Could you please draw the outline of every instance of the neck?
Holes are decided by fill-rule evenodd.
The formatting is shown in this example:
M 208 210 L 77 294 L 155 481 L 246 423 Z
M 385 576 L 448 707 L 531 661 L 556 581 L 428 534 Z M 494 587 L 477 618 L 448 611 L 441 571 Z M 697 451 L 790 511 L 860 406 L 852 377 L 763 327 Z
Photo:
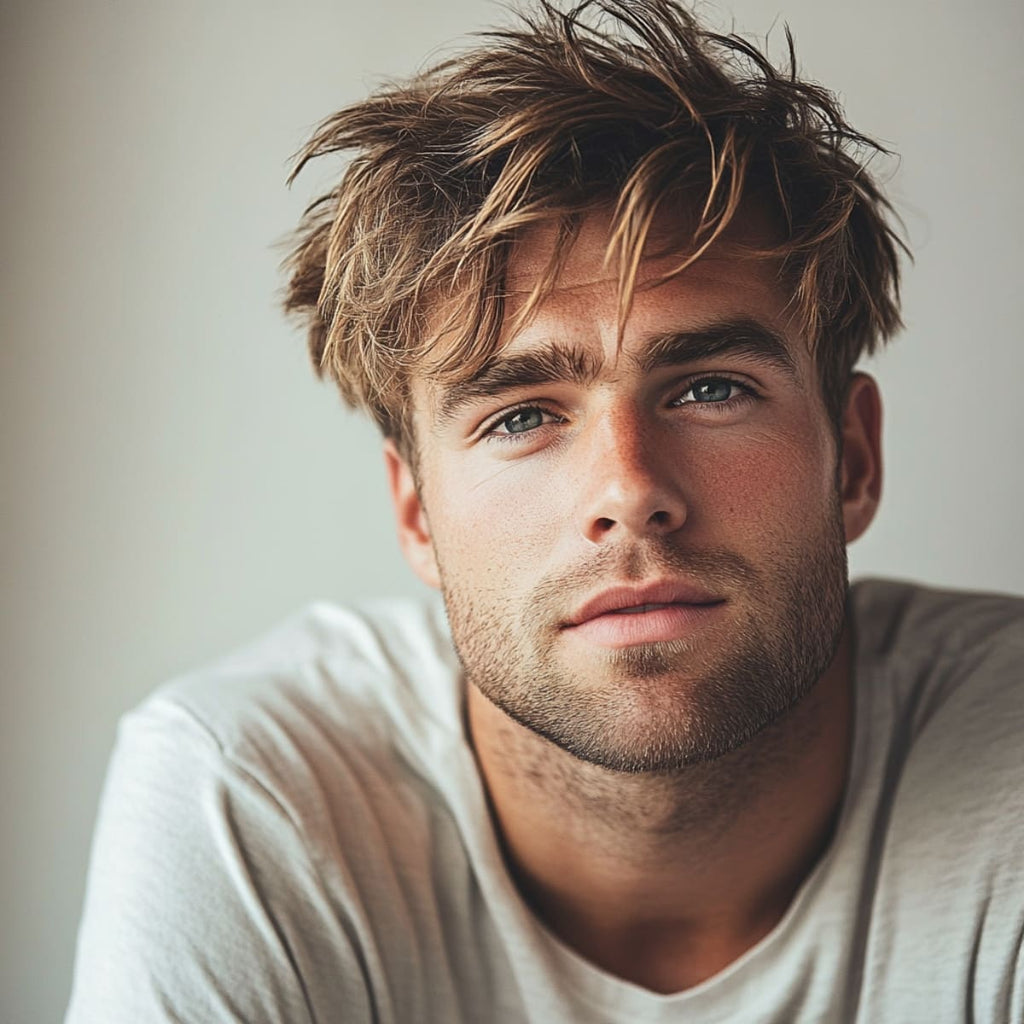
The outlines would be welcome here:
M 508 866 L 526 902 L 554 934 L 603 969 L 656 991 L 673 992 L 698 984 L 743 954 L 774 927 L 829 843 L 844 791 L 851 742 L 850 644 L 847 627 L 829 670 L 795 707 L 745 745 L 712 762 L 661 773 L 621 774 L 581 761 L 509 718 L 470 685 L 467 706 L 469 728 Z

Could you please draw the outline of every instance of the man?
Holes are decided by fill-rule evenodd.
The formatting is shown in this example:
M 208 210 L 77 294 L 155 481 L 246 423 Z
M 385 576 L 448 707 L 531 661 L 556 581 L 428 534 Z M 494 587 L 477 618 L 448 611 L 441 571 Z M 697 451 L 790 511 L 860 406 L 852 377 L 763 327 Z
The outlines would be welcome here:
M 849 127 L 829 93 L 776 70 L 744 41 L 711 35 L 669 0 L 600 0 L 566 14 L 545 6 L 468 54 L 327 119 L 299 159 L 350 149 L 354 157 L 338 186 L 310 208 L 291 257 L 288 308 L 306 317 L 315 364 L 381 424 L 401 546 L 418 577 L 443 591 L 449 629 L 436 608 L 384 603 L 359 611 L 315 605 L 245 652 L 167 687 L 124 721 L 101 810 L 69 1020 L 620 1021 L 1010 1021 L 1024 1017 L 1021 784 L 1024 714 L 1017 687 L 1024 635 L 1022 602 L 876 581 L 848 589 L 844 548 L 871 524 L 881 489 L 879 395 L 855 362 L 897 328 L 898 247 L 885 201 L 863 166 L 872 143 Z

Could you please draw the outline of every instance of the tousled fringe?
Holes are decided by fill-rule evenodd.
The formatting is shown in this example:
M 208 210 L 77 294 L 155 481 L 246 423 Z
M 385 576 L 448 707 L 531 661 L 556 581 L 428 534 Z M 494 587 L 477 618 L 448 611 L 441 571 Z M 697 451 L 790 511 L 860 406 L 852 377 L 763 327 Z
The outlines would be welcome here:
M 722 237 L 743 203 L 753 202 L 777 224 L 773 243 L 744 254 L 779 261 L 799 324 L 816 352 L 826 406 L 838 422 L 854 364 L 899 328 L 899 252 L 906 249 L 893 227 L 893 212 L 866 167 L 872 156 L 886 150 L 848 125 L 834 96 L 816 84 L 798 80 L 791 35 L 788 67 L 781 71 L 743 37 L 708 32 L 674 0 L 588 0 L 565 12 L 543 0 L 514 27 L 484 34 L 485 44 L 327 117 L 298 155 L 288 183 L 314 158 L 347 151 L 351 157 L 338 185 L 306 209 L 286 263 L 289 278 L 284 307 L 307 327 L 311 358 L 318 373 L 335 381 L 348 404 L 368 409 L 386 435 L 408 444 L 410 372 L 454 379 L 471 375 L 494 353 L 503 324 L 505 271 L 513 243 L 530 226 L 555 224 L 553 255 L 511 329 L 522 326 L 553 288 L 585 214 L 603 206 L 613 210 L 607 256 L 618 275 L 620 334 L 631 307 L 639 266 L 656 225 L 679 210 L 698 213 L 690 237 L 673 241 L 678 261 L 659 281 L 685 268 Z

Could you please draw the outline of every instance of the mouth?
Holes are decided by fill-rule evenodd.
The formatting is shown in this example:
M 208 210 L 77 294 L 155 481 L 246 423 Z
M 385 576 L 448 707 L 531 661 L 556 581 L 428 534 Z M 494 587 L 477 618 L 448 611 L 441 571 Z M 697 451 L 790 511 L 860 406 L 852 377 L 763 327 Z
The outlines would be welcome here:
M 625 586 L 609 588 L 584 602 L 563 625 L 564 630 L 579 638 L 604 647 L 618 648 L 639 644 L 679 640 L 689 637 L 720 612 L 726 603 L 724 598 L 696 585 L 674 581 L 664 581 L 642 586 Z
M 662 604 L 653 603 L 636 606 L 621 608 L 611 611 L 605 614 L 640 614 L 664 608 L 669 608 L 675 606 L 671 603 L 664 603 Z

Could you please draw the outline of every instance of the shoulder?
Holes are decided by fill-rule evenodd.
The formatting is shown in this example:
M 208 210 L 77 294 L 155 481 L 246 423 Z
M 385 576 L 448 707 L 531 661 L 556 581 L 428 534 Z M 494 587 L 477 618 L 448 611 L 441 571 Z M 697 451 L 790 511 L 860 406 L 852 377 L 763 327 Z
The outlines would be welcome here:
M 1024 599 L 1003 595 L 938 590 L 901 583 L 870 581 L 855 587 L 852 597 L 858 640 L 857 684 L 863 691 L 858 707 L 868 713 L 858 724 L 880 781 L 875 848 L 880 861 L 874 898 L 878 926 L 874 930 L 875 984 L 883 1002 L 910 998 L 923 1007 L 939 998 L 972 1007 L 978 1019 L 1002 1019 L 1005 1003 L 1024 956 L 1024 793 L 1019 782 L 1024 775 Z
M 457 667 L 441 606 L 432 602 L 379 601 L 349 608 L 319 602 L 304 609 L 261 638 L 209 666 L 175 680 L 161 688 L 122 722 L 119 747 L 130 746 L 132 734 L 146 733 L 148 750 L 160 735 L 164 745 L 181 745 L 203 751 L 197 770 L 230 778 L 258 790 L 314 842 L 324 829 L 327 817 L 356 836 L 368 824 L 366 817 L 405 817 L 433 783 L 437 746 L 462 744 L 461 701 Z M 158 770 L 173 771 L 173 763 Z
M 950 882 L 972 869 L 990 883 L 1003 880 L 1007 894 L 1024 884 L 1024 794 L 1019 783 L 1024 771 L 1024 600 L 1012 596 L 930 589 L 903 583 L 868 581 L 855 588 L 853 598 L 858 638 L 857 685 L 869 688 L 873 717 L 862 725 L 889 736 L 885 749 L 879 749 L 887 779 L 891 839 L 899 838 L 903 851 L 916 850 L 918 864 L 943 865 Z
M 874 709 L 862 727 L 888 737 L 884 745 L 875 741 L 876 757 L 884 758 L 891 836 L 900 836 L 904 848 L 918 848 L 923 862 L 943 861 L 951 873 L 962 871 L 967 856 L 987 877 L 1012 877 L 1014 886 L 1024 885 L 1024 792 L 1019 784 L 1024 771 L 1024 600 L 1006 595 L 939 590 L 900 583 L 869 581 L 854 588 L 853 603 L 858 640 L 857 685 L 866 690 L 864 706 Z
M 417 760 L 423 736 L 433 731 L 449 732 L 460 728 L 456 660 L 449 641 L 443 612 L 438 603 L 396 600 L 344 607 L 322 602 L 307 606 L 261 637 L 212 664 L 166 683 L 122 722 L 122 731 L 142 729 L 172 731 L 215 746 L 224 759 L 269 783 L 276 776 L 290 777 L 309 758 L 344 756 L 345 752 Z
M 852 594 L 853 619 L 857 636 L 857 684 L 872 688 L 875 702 L 890 708 L 905 744 L 911 749 L 946 746 L 949 754 L 973 744 L 971 765 L 985 758 L 984 747 L 994 746 L 995 757 L 1005 751 L 1016 764 L 1024 751 L 1024 599 L 1008 595 L 935 589 L 899 582 L 868 580 L 855 585 Z
M 973 651 L 1002 649 L 1010 651 L 1024 647 L 1024 598 L 1006 594 L 934 588 L 902 581 L 867 579 L 855 583 L 850 594 L 862 651 L 874 657 L 914 658 L 920 655 L 922 646 L 930 647 L 932 655 L 960 657 Z
M 94 839 L 69 1020 L 186 1019 L 214 1019 L 225 992 L 241 1001 L 244 1020 L 305 1019 L 308 1010 L 346 1004 L 356 1020 L 368 1017 L 373 929 L 363 899 L 402 856 L 422 858 L 433 811 L 429 756 L 458 721 L 457 679 L 442 616 L 431 606 L 400 602 L 347 610 L 320 603 L 303 610 L 264 637 L 212 665 L 169 682 L 122 719 L 107 777 Z
M 910 715 L 909 727 L 915 735 L 926 729 L 933 718 L 950 708 L 980 716 L 990 728 L 1024 729 L 1024 703 L 1021 699 L 1021 686 L 1024 681 L 1024 598 L 1001 594 L 937 589 L 897 581 L 865 580 L 855 585 L 850 598 L 857 640 L 858 672 L 873 686 L 881 688 Z
M 436 808 L 437 750 L 463 745 L 459 680 L 441 608 L 428 602 L 392 601 L 346 608 L 322 603 L 305 608 L 262 637 L 212 664 L 167 683 L 121 721 L 105 802 L 114 801 L 127 790 L 152 803 L 164 800 L 164 819 L 194 820 L 197 794 L 203 793 L 227 815 L 247 846 L 265 842 L 269 857 L 289 833 L 267 822 L 268 815 L 285 823 L 313 866 L 337 883 L 341 864 L 358 874 L 374 859 L 367 851 L 369 836 L 390 837 L 404 828 L 411 844 L 415 831 L 427 831 Z M 117 801 L 130 815 L 138 805 Z

